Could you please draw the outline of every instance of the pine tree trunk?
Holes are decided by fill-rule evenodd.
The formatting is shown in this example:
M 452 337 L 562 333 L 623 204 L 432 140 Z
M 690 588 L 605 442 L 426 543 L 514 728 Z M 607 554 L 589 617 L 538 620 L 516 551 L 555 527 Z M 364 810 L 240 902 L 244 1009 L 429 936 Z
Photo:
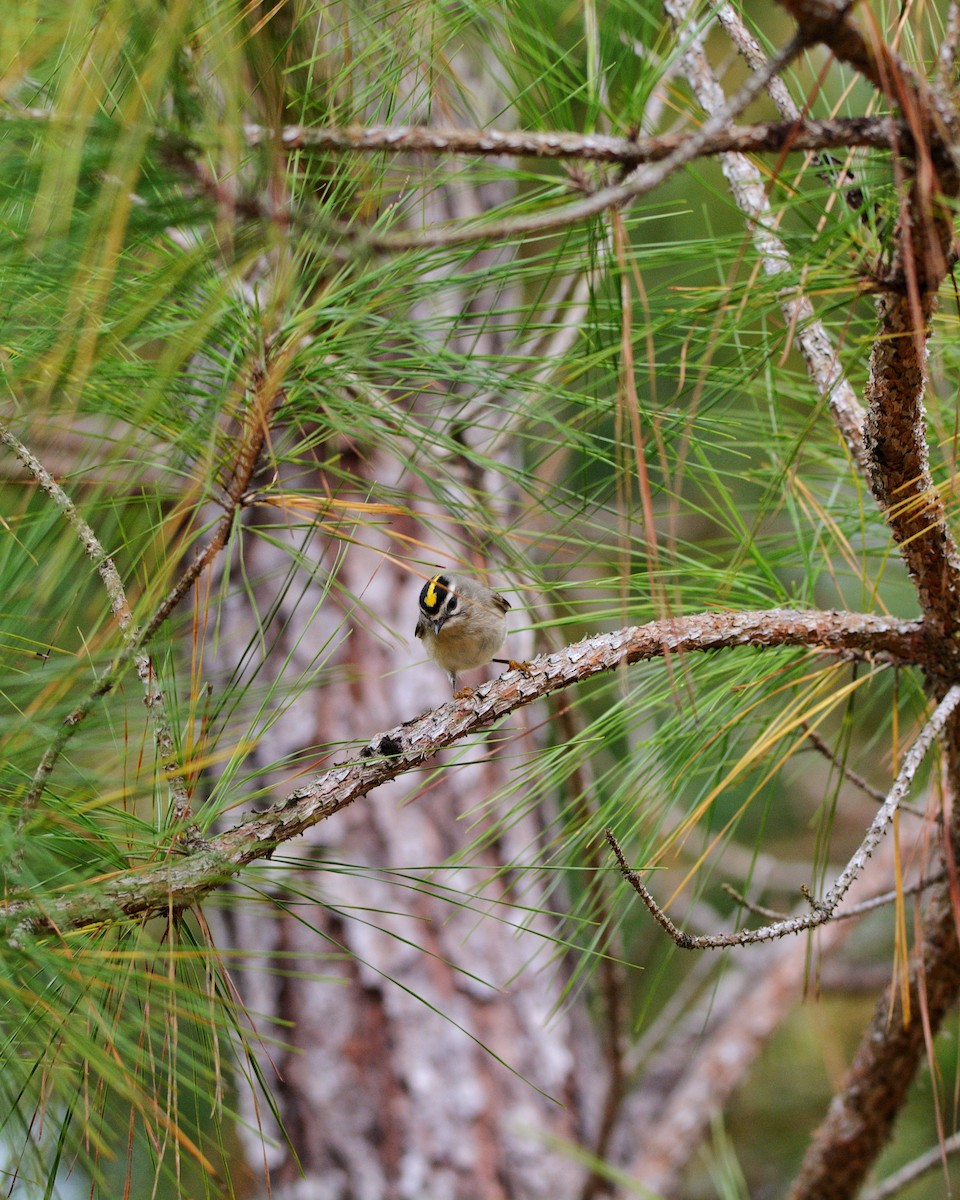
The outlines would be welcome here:
M 530 914 L 540 906 L 555 909 L 538 874 L 517 867 L 535 860 L 542 819 L 515 793 L 504 804 L 490 803 L 510 777 L 510 760 L 496 731 L 452 765 L 388 785 L 317 828 L 297 853 L 314 858 L 316 870 L 271 868 L 268 903 L 239 905 L 219 916 L 219 937 L 249 956 L 234 976 L 263 1040 L 278 1035 L 286 1047 L 257 1050 L 258 1061 L 278 1105 L 287 1145 L 265 1103 L 245 1108 L 248 1163 L 260 1176 L 268 1163 L 273 1197 L 474 1199 L 576 1197 L 587 1172 L 555 1148 L 558 1141 L 590 1145 L 601 1106 L 597 1049 L 583 1010 L 564 998 L 565 968 L 549 936 L 558 932 L 550 919 Z M 424 571 L 468 559 L 471 570 L 507 587 L 476 535 L 453 524 L 407 467 L 399 440 L 396 454 L 354 441 L 346 430 L 338 444 L 326 444 L 316 454 L 328 469 L 294 485 L 344 500 L 377 501 L 381 482 L 406 493 L 410 511 L 424 520 L 396 516 L 390 524 L 342 527 L 364 544 L 315 539 L 307 552 L 318 561 L 316 579 L 303 591 L 299 577 L 278 604 L 272 627 L 283 629 L 264 667 L 269 672 L 306 670 L 327 643 L 337 649 L 316 674 L 315 686 L 276 721 L 253 755 L 266 763 L 286 756 L 307 772 L 330 757 L 310 760 L 310 747 L 351 746 L 451 698 L 448 681 L 412 636 Z M 463 455 L 422 468 L 445 471 L 496 523 L 509 506 L 509 488 L 477 451 L 489 452 L 490 428 L 470 418 L 475 397 L 449 395 Z M 443 292 L 445 306 L 460 305 L 463 349 L 490 356 L 509 346 L 488 315 L 471 331 L 469 313 L 510 306 L 509 298 L 485 288 L 468 297 Z M 465 191 L 462 178 L 455 188 L 433 190 L 423 200 L 429 221 L 483 210 L 503 196 Z M 228 672 L 257 628 L 240 595 L 223 616 L 222 671 Z M 283 579 L 291 558 L 266 539 L 245 538 L 244 569 L 249 579 Z M 256 587 L 258 611 L 268 612 L 275 598 L 266 582 Z M 525 713 L 511 721 L 508 738 L 532 736 Z M 342 481 L 347 474 L 366 483 L 345 496 Z M 291 780 L 269 777 L 278 795 Z M 498 455 L 511 454 L 509 440 L 500 440 Z
M 422 868 L 456 858 L 505 814 L 489 802 L 508 778 L 509 761 L 493 747 L 471 751 L 470 763 L 388 785 L 320 826 L 297 852 L 316 860 L 310 873 L 273 862 L 265 904 L 239 903 L 221 915 L 219 935 L 250 958 L 233 976 L 264 1040 L 277 1035 L 290 1046 L 258 1053 L 291 1143 L 282 1142 L 265 1105 L 246 1111 L 248 1159 L 255 1170 L 267 1155 L 275 1197 L 303 1171 L 314 1187 L 289 1194 L 330 1197 L 571 1197 L 577 1195 L 580 1170 L 548 1145 L 559 1138 L 577 1143 L 591 1134 L 591 1081 L 597 1078 L 592 1039 L 577 1006 L 560 1007 L 564 975 L 543 935 L 554 932 L 548 919 L 529 917 L 529 909 L 548 900 L 536 876 L 508 868 L 531 857 L 538 838 L 535 815 L 505 822 L 497 837 L 454 867 L 423 872 Z M 315 597 L 291 587 L 274 620 L 286 630 L 271 654 L 296 671 L 328 637 L 341 640 L 334 658 L 317 674 L 316 686 L 285 712 L 254 753 L 265 761 L 306 754 L 311 746 L 361 741 L 445 699 L 450 686 L 434 664 L 418 663 L 419 645 L 389 645 L 382 630 L 411 635 L 420 581 L 372 546 L 349 548 L 335 576 L 342 593 L 330 592 L 311 621 Z M 247 575 L 269 579 L 276 547 L 246 538 Z M 251 626 L 238 601 L 222 643 L 226 662 L 245 645 Z M 381 624 L 375 631 L 361 611 L 345 609 L 338 595 L 358 595 Z M 321 577 L 335 562 L 335 546 L 315 544 Z M 266 1152 L 255 1125 L 279 1141 Z M 371 477 L 396 465 L 374 458 Z M 291 785 L 276 777 L 276 795 Z M 434 882 L 411 887 L 413 875 Z

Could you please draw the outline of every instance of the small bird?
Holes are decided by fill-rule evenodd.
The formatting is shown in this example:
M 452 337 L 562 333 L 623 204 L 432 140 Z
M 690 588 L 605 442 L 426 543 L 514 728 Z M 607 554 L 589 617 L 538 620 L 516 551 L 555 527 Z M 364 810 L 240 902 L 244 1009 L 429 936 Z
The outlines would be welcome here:
M 441 573 L 430 578 L 420 592 L 419 601 L 420 614 L 414 634 L 423 641 L 426 651 L 448 675 L 455 698 L 470 693 L 470 688 L 457 693 L 457 673 L 482 666 L 492 661 L 502 646 L 506 635 L 505 613 L 511 606 L 503 596 L 471 578 Z

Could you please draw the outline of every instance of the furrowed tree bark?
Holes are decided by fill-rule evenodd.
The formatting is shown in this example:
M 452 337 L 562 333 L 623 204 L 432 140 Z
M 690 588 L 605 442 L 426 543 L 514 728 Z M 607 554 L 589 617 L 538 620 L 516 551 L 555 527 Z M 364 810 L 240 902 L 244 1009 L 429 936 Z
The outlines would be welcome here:
M 246 951 L 234 975 L 242 997 L 265 1033 L 278 1021 L 284 1047 L 258 1053 L 289 1144 L 265 1104 L 245 1103 L 247 1160 L 271 1198 L 321 1196 L 326 1200 L 514 1197 L 574 1200 L 587 1172 L 563 1155 L 543 1154 L 544 1143 L 589 1144 L 595 1136 L 602 1072 L 595 1038 L 580 1004 L 562 1004 L 566 973 L 553 959 L 555 923 L 535 910 L 555 908 L 538 873 L 524 870 L 539 842 L 541 818 L 516 796 L 491 808 L 491 800 L 509 780 L 510 765 L 492 742 L 479 739 L 467 761 L 418 777 L 413 773 L 340 811 L 305 833 L 287 874 L 269 874 L 270 906 L 232 904 L 218 918 L 218 941 Z M 374 730 L 391 728 L 449 699 L 449 684 L 412 636 L 423 577 L 412 570 L 411 547 L 420 547 L 424 571 L 459 564 L 509 589 L 475 532 L 459 528 L 406 465 L 401 435 L 394 455 L 347 430 L 316 453 L 331 467 L 293 485 L 343 497 L 343 475 L 366 480 L 356 499 L 367 499 L 387 479 L 414 516 L 368 527 L 348 543 L 324 534 L 308 547 L 317 564 L 317 582 L 288 590 L 275 609 L 274 623 L 285 632 L 266 662 L 267 671 L 306 669 L 324 644 L 337 647 L 308 692 L 289 709 L 253 755 L 265 762 L 302 758 L 312 746 L 358 745 Z M 428 398 L 440 427 L 463 442 L 464 454 L 419 459 L 451 481 L 449 493 L 470 512 L 471 496 L 489 497 L 494 529 L 506 526 L 510 492 L 476 439 L 490 422 L 469 416 L 476 398 L 450 389 L 445 414 L 435 389 Z M 455 344 L 483 356 L 510 353 L 510 337 L 488 313 L 501 304 L 508 313 L 521 302 L 479 283 L 473 292 L 444 294 L 447 314 L 423 310 L 423 326 L 460 311 Z M 455 187 L 425 193 L 422 213 L 428 221 L 464 219 L 503 200 L 499 187 L 471 191 L 460 178 Z M 222 669 L 226 675 L 257 623 L 240 596 L 223 620 Z M 252 580 L 282 576 L 290 556 L 247 532 L 243 564 Z M 496 80 L 482 75 L 466 54 L 458 67 L 470 72 L 471 93 L 495 103 Z M 409 401 L 383 394 L 385 422 L 402 429 Z M 352 381 L 331 362 L 331 384 L 349 391 Z M 269 612 L 278 598 L 257 588 L 257 608 Z M 519 713 L 510 727 L 510 738 L 531 737 Z M 282 795 L 289 783 L 268 775 L 257 780 Z M 258 969 L 257 950 L 279 973 Z M 495 839 L 482 835 L 503 820 Z M 493 260 L 479 254 L 477 272 Z
M 547 898 L 532 876 L 515 872 L 539 834 L 533 818 L 522 819 L 486 850 L 473 852 L 457 869 L 424 869 L 455 858 L 499 813 L 477 818 L 506 778 L 506 762 L 480 742 L 469 765 L 450 766 L 418 795 L 415 774 L 387 785 L 307 831 L 296 843 L 297 859 L 313 858 L 315 870 L 292 866 L 285 875 L 272 871 L 266 888 L 272 906 L 233 904 L 218 916 L 219 942 L 243 948 L 250 957 L 233 975 L 263 1034 L 278 1020 L 286 1049 L 271 1049 L 261 1063 L 277 1103 L 289 1146 L 261 1103 L 259 1119 L 248 1106 L 247 1150 L 252 1170 L 268 1157 L 273 1196 L 375 1197 L 576 1196 L 581 1172 L 565 1161 L 543 1160 L 541 1138 L 583 1139 L 589 1134 L 597 1075 L 593 1038 L 579 1007 L 557 1013 L 565 974 L 549 964 L 551 921 L 519 918 L 514 905 L 546 905 Z M 295 665 L 345 619 L 349 635 L 304 702 L 296 705 L 262 751 L 271 761 L 321 742 L 351 741 L 363 725 L 417 713 L 425 700 L 448 685 L 431 664 L 412 665 L 417 650 L 387 645 L 329 595 L 309 631 L 300 631 L 297 614 L 311 609 L 309 594 L 295 609 L 277 613 L 298 645 Z M 384 558 L 390 546 L 352 547 L 336 577 L 401 634 L 409 631 L 420 583 Z M 336 558 L 333 545 L 317 546 L 321 572 Z M 249 566 L 269 571 L 262 544 Z M 258 965 L 257 950 L 279 973 L 268 973 Z M 243 637 L 236 625 L 224 649 Z M 393 465 L 373 457 L 373 472 Z

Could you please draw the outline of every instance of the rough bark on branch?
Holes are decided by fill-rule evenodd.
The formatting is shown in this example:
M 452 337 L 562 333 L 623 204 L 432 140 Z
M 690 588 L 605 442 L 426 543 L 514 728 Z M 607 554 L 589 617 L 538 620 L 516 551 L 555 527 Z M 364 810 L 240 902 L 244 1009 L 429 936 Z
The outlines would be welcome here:
M 662 160 L 682 149 L 692 135 L 687 132 L 633 138 L 566 131 L 509 131 L 413 126 L 356 126 L 340 127 L 285 126 L 278 134 L 285 150 L 311 149 L 329 152 L 405 153 L 441 155 L 502 156 L 582 160 L 633 166 Z M 907 126 L 888 117 L 863 117 L 789 120 L 717 130 L 701 143 L 698 154 L 704 156 L 734 151 L 742 153 L 789 152 L 856 147 L 890 148 L 892 137 L 902 142 L 910 136 Z M 258 145 L 274 138 L 274 132 L 259 125 L 246 125 L 244 132 L 249 145 Z

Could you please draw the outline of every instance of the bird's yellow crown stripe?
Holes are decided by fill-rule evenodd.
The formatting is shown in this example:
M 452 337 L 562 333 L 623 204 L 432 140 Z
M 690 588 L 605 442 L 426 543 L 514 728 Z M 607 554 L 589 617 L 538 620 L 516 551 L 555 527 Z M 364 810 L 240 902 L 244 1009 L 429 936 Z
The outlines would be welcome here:
M 439 575 L 430 580 L 429 586 L 424 598 L 424 603 L 426 607 L 431 609 L 438 604 L 438 600 L 436 586 L 438 581 L 441 577 Z

